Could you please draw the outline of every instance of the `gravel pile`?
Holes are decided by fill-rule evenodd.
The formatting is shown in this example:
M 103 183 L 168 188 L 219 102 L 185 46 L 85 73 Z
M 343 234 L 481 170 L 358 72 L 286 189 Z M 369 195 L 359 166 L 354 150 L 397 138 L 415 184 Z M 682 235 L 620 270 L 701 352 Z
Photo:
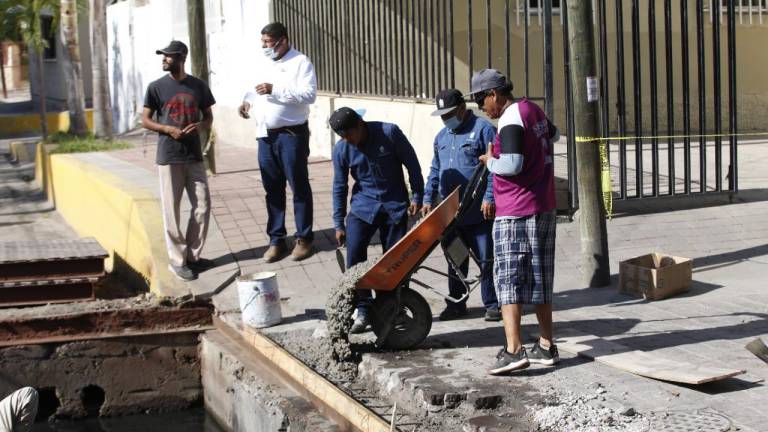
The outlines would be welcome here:
M 562 394 L 550 392 L 544 394 L 542 400 L 547 401 L 547 404 L 539 404 L 532 408 L 534 423 L 538 425 L 536 430 L 544 432 L 637 432 L 648 431 L 650 427 L 650 420 L 646 417 L 637 413 L 630 407 L 623 407 L 616 409 L 609 407 L 603 396 L 605 389 L 599 384 L 594 394 L 576 394 L 569 392 Z

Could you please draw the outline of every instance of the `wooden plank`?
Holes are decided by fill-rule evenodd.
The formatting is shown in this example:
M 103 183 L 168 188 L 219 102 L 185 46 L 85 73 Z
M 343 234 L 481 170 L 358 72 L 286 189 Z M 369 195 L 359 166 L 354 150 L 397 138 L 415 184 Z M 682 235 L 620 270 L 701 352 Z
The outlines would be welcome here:
M 651 352 L 632 350 L 628 347 L 596 336 L 573 331 L 567 331 L 555 341 L 559 349 L 591 359 L 618 369 L 649 378 L 672 382 L 696 385 L 726 379 L 746 372 L 743 370 L 722 368 L 696 365 L 688 362 L 665 358 Z
M 299 360 L 280 346 L 256 330 L 251 329 L 246 326 L 241 335 L 234 329 L 217 317 L 214 317 L 214 323 L 217 329 L 231 338 L 242 338 L 262 357 L 267 361 L 268 365 L 275 375 L 283 379 L 288 378 L 291 382 L 287 384 L 295 391 L 315 404 L 320 412 L 340 424 L 342 428 L 365 432 L 390 432 L 390 424 L 365 406 Z

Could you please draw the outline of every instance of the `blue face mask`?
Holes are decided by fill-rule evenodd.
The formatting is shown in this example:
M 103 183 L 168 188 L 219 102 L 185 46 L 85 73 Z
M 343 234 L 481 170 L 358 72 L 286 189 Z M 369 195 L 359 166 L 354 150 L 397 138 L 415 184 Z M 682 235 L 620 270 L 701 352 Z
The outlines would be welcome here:
M 276 49 L 280 44 L 279 40 L 273 47 L 269 47 L 263 48 L 262 47 L 264 55 L 273 60 L 275 60 L 278 56 L 279 55 Z
M 461 126 L 462 122 L 458 117 L 454 116 L 448 119 L 443 121 L 445 126 L 449 129 L 451 130 L 455 130 L 459 128 Z

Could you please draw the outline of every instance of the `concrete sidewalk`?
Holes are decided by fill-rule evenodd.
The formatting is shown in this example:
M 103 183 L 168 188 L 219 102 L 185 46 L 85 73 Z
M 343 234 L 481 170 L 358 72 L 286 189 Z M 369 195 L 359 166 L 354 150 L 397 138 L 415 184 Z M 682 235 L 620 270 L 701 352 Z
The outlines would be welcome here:
M 616 286 L 589 290 L 581 282 L 578 214 L 573 222 L 563 219 L 558 222 L 555 289 L 556 329 L 574 329 L 621 343 L 631 348 L 697 364 L 747 370 L 746 374 L 718 383 L 696 386 L 681 386 L 640 377 L 563 353 L 563 365 L 555 369 L 533 368 L 512 378 L 489 378 L 482 373 L 503 341 L 503 333 L 499 323 L 483 323 L 479 295 L 474 293 L 468 305 L 475 311 L 469 319 L 444 323 L 436 320 L 424 349 L 410 354 L 422 362 L 451 369 L 441 380 L 468 375 L 491 386 L 522 381 L 538 391 L 593 393 L 596 382 L 607 389 L 603 402 L 632 407 L 639 412 L 715 409 L 744 430 L 764 430 L 768 415 L 763 406 L 768 398 L 764 380 L 768 379 L 768 366 L 744 349 L 745 344 L 756 337 L 768 337 L 768 293 L 761 282 L 768 268 L 768 181 L 764 169 L 768 153 L 767 143 L 753 143 L 740 147 L 740 194 L 734 197 L 716 196 L 617 202 L 615 216 L 608 223 L 612 273 L 618 273 L 618 261 L 655 251 L 694 258 L 693 287 L 689 293 L 658 302 L 649 302 L 618 294 Z M 310 174 L 315 202 L 316 255 L 300 263 L 287 258 L 271 265 L 260 259 L 269 242 L 265 229 L 267 216 L 255 148 L 222 147 L 218 158 L 219 174 L 210 178 L 214 217 L 229 248 L 243 272 L 276 270 L 283 300 L 283 313 L 288 322 L 321 316 L 328 290 L 341 275 L 335 262 L 331 199 L 332 166 L 329 161 L 311 161 Z M 113 152 L 109 155 L 134 165 L 139 173 L 154 172 L 155 137 L 136 135 L 134 149 Z M 364 367 L 377 369 L 380 376 L 388 377 L 382 370 L 418 369 L 412 360 L 374 353 L 365 355 Z M 447 281 L 427 275 L 420 279 L 447 293 Z M 432 293 L 425 293 L 435 315 L 443 308 L 443 300 Z M 437 268 L 445 267 L 444 258 L 437 251 L 424 263 Z M 230 310 L 237 311 L 236 288 L 227 288 Z M 535 335 L 535 317 L 528 315 L 523 320 L 529 335 Z M 287 226 L 290 234 L 293 224 L 290 194 Z M 380 246 L 371 246 L 370 257 L 379 253 Z M 290 330 L 290 323 L 279 328 Z

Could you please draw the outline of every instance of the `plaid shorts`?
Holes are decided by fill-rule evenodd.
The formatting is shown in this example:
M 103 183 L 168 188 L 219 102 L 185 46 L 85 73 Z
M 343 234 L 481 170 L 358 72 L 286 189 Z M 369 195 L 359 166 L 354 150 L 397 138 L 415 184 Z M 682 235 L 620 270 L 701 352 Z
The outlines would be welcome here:
M 554 211 L 515 219 L 496 219 L 493 228 L 494 252 L 494 279 L 497 296 L 500 305 L 511 304 L 552 304 L 554 270 L 556 223 Z

